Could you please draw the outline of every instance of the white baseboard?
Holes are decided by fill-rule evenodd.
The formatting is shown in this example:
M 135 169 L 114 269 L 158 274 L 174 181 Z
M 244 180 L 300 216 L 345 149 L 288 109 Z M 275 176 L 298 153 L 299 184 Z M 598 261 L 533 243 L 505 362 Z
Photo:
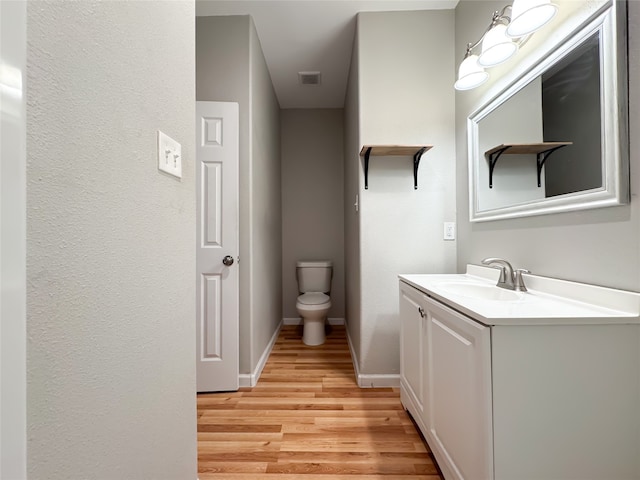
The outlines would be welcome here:
M 256 385 L 258 381 L 254 379 L 254 375 L 252 374 L 239 374 L 239 387 L 252 387 Z M 256 382 L 253 385 L 252 382 Z
M 357 383 L 360 388 L 394 387 L 400 387 L 400 374 L 364 374 L 360 373 L 358 365 L 359 365 L 358 359 L 350 337 L 348 327 L 346 330 L 347 339 L 355 373 Z
M 255 387 L 274 346 L 284 322 L 281 322 L 278 326 L 259 360 L 253 373 L 249 374 L 239 374 L 239 387 Z
M 283 325 L 301 325 L 302 323 L 302 318 L 298 317 L 294 318 L 283 318 Z M 327 320 L 330 326 L 331 325 L 344 325 L 345 323 L 345 319 L 343 318 L 328 318 Z
M 357 377 L 357 381 L 360 388 L 367 388 L 390 387 L 400 387 L 400 374 L 359 374 Z
M 355 374 L 357 381 L 360 375 L 359 370 L 357 356 L 351 340 L 349 332 L 349 328 L 346 328 L 346 333 L 348 345 L 349 348 Z M 358 380 L 358 385 L 360 386 L 360 384 Z

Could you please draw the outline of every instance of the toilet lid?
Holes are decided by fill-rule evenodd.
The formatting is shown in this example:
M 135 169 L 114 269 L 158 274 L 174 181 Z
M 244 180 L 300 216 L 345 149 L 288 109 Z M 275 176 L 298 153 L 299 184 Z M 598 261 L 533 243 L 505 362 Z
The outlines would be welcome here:
M 302 294 L 298 298 L 298 302 L 308 305 L 319 305 L 327 302 L 331 299 L 329 296 L 323 293 L 317 292 L 311 292 Z

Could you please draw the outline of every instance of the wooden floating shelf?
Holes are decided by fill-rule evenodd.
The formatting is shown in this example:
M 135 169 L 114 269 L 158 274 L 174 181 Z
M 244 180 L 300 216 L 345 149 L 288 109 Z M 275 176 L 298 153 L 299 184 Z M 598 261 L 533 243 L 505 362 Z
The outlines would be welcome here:
M 503 144 L 495 147 L 487 151 L 484 155 L 489 155 L 503 150 L 502 153 L 509 154 L 534 154 L 543 153 L 551 149 L 569 145 L 570 145 L 574 142 L 541 142 L 543 143 L 520 144 Z
M 415 145 L 411 146 L 401 145 L 385 145 L 387 146 L 376 145 L 368 146 L 364 145 L 361 150 L 360 155 L 364 156 L 368 148 L 372 148 L 370 154 L 376 156 L 412 156 L 424 148 L 427 150 L 432 149 L 433 145 Z
M 518 144 L 501 144 L 485 152 L 485 156 L 489 162 L 489 187 L 493 188 L 493 171 L 496 163 L 502 154 L 535 154 L 537 163 L 537 173 L 538 187 L 541 187 L 541 170 L 548 157 L 555 151 L 565 146 L 572 145 L 574 142 L 542 142 L 540 143 Z
M 368 189 L 368 177 L 369 159 L 371 155 L 378 156 L 413 156 L 414 162 L 414 189 L 417 189 L 417 174 L 420 161 L 423 154 L 430 149 L 433 148 L 433 145 L 366 145 L 361 148 L 360 155 L 364 157 L 365 189 Z

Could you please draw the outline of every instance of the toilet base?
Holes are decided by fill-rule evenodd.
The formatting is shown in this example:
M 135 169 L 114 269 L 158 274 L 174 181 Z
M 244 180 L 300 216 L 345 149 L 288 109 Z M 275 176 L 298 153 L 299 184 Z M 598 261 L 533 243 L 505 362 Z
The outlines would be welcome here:
M 315 346 L 322 345 L 325 341 L 325 318 L 319 319 L 303 319 L 303 337 L 302 339 L 304 344 L 310 346 Z

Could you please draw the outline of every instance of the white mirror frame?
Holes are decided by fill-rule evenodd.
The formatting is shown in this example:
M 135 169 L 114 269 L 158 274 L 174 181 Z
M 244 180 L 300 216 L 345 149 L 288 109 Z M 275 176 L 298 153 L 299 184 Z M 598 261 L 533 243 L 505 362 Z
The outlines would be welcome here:
M 616 1 L 611 2 L 561 41 L 552 51 L 542 52 L 538 63 L 504 90 L 473 113 L 467 120 L 470 222 L 478 222 L 614 206 L 630 203 L 629 182 L 628 97 L 626 14 L 626 2 Z M 488 163 L 479 148 L 479 122 L 498 107 L 596 32 L 599 34 L 600 46 L 601 108 L 602 119 L 601 123 L 603 183 L 602 187 L 519 204 L 480 211 L 478 193 L 479 169 Z

